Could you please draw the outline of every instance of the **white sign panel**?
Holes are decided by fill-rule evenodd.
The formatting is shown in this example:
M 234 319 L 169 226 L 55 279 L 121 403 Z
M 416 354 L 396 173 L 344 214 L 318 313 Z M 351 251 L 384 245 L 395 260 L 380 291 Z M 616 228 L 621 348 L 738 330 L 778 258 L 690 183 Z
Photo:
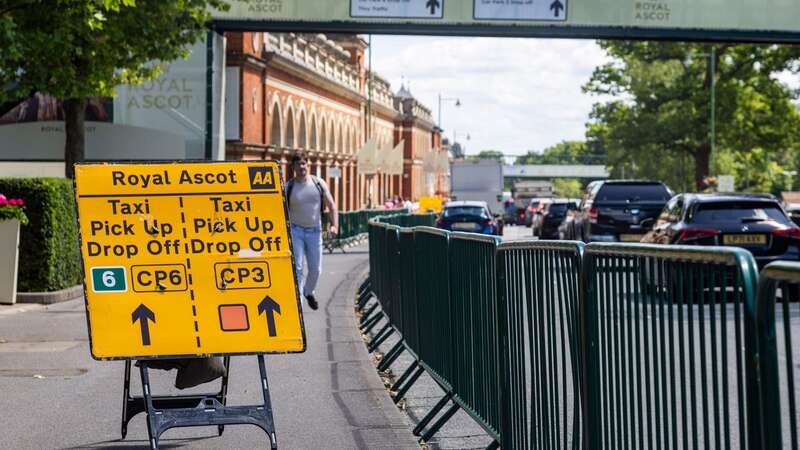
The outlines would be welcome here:
M 332 178 L 337 179 L 341 178 L 342 173 L 340 168 L 336 167 L 331 167 L 328 171 L 328 176 Z
M 719 175 L 718 178 L 718 192 L 735 192 L 735 177 L 730 175 Z
M 351 9 L 350 13 L 351 17 L 384 18 L 418 18 L 441 19 L 443 15 L 444 4 L 445 0 L 351 0 Z
M 474 0 L 474 18 L 478 20 L 535 20 L 566 21 L 567 15 L 567 0 Z

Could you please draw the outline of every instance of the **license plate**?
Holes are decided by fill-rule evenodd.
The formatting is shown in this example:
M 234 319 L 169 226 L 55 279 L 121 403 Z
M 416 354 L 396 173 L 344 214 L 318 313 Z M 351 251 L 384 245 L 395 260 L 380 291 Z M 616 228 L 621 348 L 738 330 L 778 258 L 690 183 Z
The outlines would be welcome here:
M 464 230 L 472 230 L 476 229 L 476 225 L 473 223 L 454 223 L 452 226 L 453 229 Z
M 621 234 L 619 238 L 621 242 L 640 242 L 643 236 L 642 234 Z
M 739 234 L 735 235 L 727 235 L 723 236 L 723 243 L 727 245 L 762 245 L 767 243 L 767 239 L 766 235 L 762 234 Z

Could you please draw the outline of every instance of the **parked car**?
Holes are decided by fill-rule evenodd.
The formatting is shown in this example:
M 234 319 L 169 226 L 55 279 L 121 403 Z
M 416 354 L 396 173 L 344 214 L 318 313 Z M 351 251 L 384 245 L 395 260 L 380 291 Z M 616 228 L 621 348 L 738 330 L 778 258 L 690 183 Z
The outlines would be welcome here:
M 573 224 L 574 237 L 585 242 L 599 241 L 604 242 L 639 242 L 643 236 L 652 226 L 665 205 L 674 194 L 662 182 L 652 181 L 605 180 L 593 182 L 588 185 Z
M 778 260 L 800 260 L 800 227 L 794 224 L 775 197 L 767 194 L 679 194 L 669 201 L 658 218 L 654 228 L 643 237 L 642 242 L 664 244 L 722 246 L 734 246 L 744 248 L 751 252 L 760 268 L 769 263 Z
M 534 217 L 537 211 L 541 210 L 551 199 L 549 198 L 532 198 L 529 203 L 525 210 L 525 219 L 524 219 L 526 227 L 532 227 Z
M 525 209 L 523 208 L 517 207 L 513 199 L 510 199 L 505 202 L 504 210 L 503 221 L 505 225 L 523 225 L 525 217 Z
M 502 235 L 503 222 L 492 216 L 486 202 L 474 201 L 453 201 L 446 204 L 436 223 L 437 227 L 445 230 L 478 233 L 494 235 Z
M 793 205 L 788 205 L 786 208 L 787 213 L 790 218 L 796 225 L 800 226 L 800 206 L 796 205 L 797 204 L 791 204 Z
M 533 235 L 543 239 L 559 239 L 558 229 L 561 224 L 566 218 L 568 212 L 577 210 L 577 203 L 568 199 L 554 199 L 550 202 L 545 204 L 543 208 L 534 215 L 533 226 Z

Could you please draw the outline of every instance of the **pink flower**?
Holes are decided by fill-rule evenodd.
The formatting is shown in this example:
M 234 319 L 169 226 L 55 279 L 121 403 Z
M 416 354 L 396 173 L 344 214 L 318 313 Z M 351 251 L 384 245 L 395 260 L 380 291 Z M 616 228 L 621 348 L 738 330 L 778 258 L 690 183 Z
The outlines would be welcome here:
M 9 199 L 8 201 L 7 199 L 7 204 L 12 206 L 16 206 L 17 204 L 17 203 L 16 199 Z
M 0 197 L 0 206 L 4 206 L 8 204 L 8 202 L 5 197 Z
M 25 204 L 24 200 L 20 198 L 21 199 L 17 199 L 17 205 L 20 206 L 24 206 Z

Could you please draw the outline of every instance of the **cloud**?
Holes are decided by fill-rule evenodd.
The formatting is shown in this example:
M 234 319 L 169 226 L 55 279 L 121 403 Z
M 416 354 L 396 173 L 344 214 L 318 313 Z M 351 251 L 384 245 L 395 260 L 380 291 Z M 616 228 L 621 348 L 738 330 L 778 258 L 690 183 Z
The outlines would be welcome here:
M 412 93 L 432 111 L 435 121 L 438 116 L 438 96 L 461 99 L 462 107 L 456 108 L 453 102 L 444 102 L 442 108 L 442 125 L 448 138 L 457 132 L 459 141 L 466 144 L 468 154 L 485 149 L 496 149 L 508 154 L 519 154 L 531 149 L 539 151 L 563 140 L 583 139 L 587 120 L 592 105 L 597 99 L 581 92 L 581 86 L 587 82 L 594 68 L 608 60 L 594 41 L 553 39 L 415 37 L 373 36 L 373 69 L 391 82 L 394 90 L 399 89 L 402 76 L 409 82 Z M 471 139 L 467 141 L 463 138 L 468 132 Z

